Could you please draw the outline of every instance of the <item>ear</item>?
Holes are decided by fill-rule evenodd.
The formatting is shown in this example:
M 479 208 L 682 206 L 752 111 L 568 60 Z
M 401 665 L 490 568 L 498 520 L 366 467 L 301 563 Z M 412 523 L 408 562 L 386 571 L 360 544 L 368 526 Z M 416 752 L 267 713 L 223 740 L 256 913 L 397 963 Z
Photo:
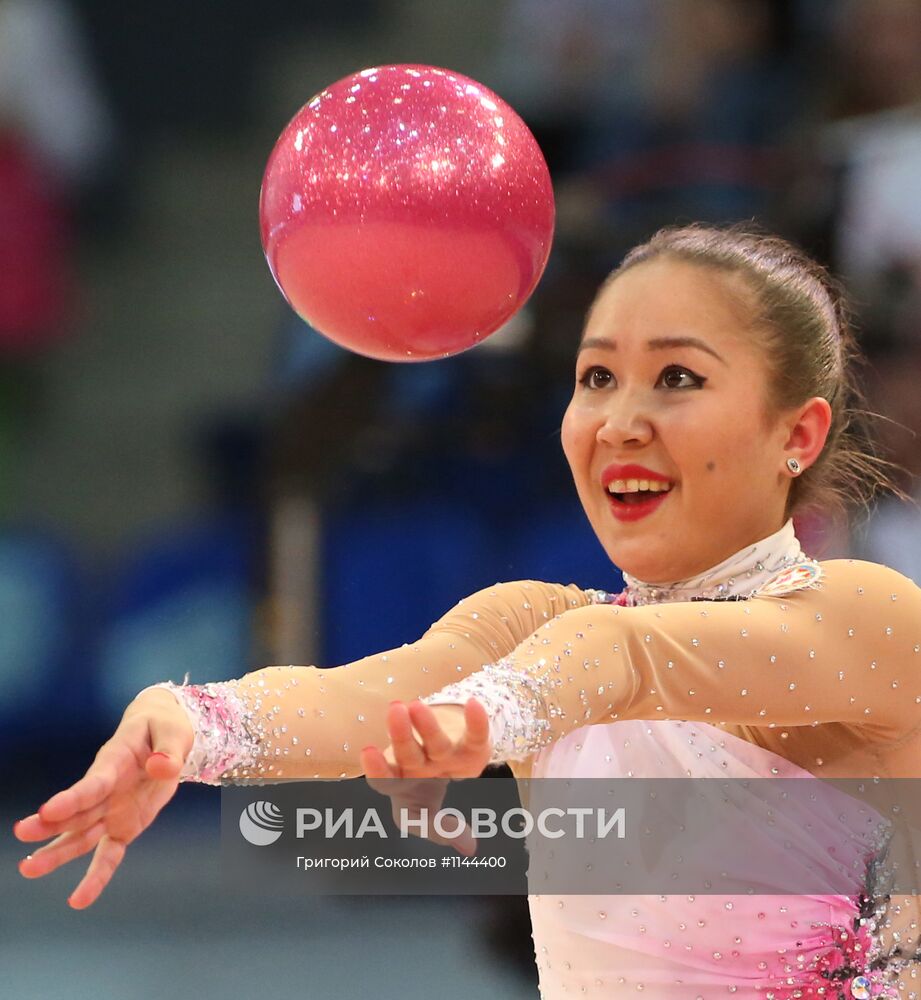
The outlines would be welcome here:
M 794 412 L 792 422 L 787 423 L 788 437 L 784 447 L 784 460 L 792 457 L 797 459 L 804 470 L 810 467 L 817 459 L 823 449 L 830 429 L 832 418 L 832 410 L 827 400 L 821 397 L 813 397 Z

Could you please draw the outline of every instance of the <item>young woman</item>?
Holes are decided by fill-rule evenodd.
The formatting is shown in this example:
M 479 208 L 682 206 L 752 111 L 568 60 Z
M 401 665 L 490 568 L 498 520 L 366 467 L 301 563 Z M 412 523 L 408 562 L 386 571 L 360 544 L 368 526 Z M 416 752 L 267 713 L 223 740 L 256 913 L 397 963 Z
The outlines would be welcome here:
M 96 853 L 69 903 L 80 909 L 97 899 L 134 838 L 150 823 L 183 779 L 209 782 L 354 776 L 459 777 L 477 774 L 489 760 L 508 760 L 519 777 L 714 776 L 913 777 L 921 767 L 921 589 L 885 566 L 851 561 L 815 562 L 804 555 L 792 529 L 792 512 L 859 496 L 884 478 L 879 464 L 861 454 L 851 423 L 853 343 L 837 298 L 819 268 L 780 240 L 691 226 L 662 232 L 632 252 L 602 287 L 589 315 L 577 363 L 574 394 L 563 423 L 563 444 L 585 512 L 611 559 L 624 570 L 628 588 L 619 596 L 535 582 L 498 585 L 462 601 L 415 643 L 327 672 L 308 667 L 270 667 L 220 685 L 156 687 L 140 694 L 85 776 L 15 827 L 21 841 L 53 840 L 20 863 L 22 875 L 36 878 L 92 850 Z M 918 991 L 917 932 L 912 900 L 866 899 L 864 895 L 775 897 L 531 897 L 532 920 L 543 996 L 610 996 L 645 990 L 655 998 L 909 996 Z

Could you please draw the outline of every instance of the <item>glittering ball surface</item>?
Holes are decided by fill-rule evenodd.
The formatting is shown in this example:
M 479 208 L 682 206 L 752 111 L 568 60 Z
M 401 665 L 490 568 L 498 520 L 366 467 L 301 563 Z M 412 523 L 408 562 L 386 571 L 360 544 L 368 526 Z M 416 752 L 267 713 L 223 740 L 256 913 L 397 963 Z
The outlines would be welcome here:
M 426 66 L 398 65 L 368 69 L 333 84 L 302 108 L 283 131 L 268 161 L 259 200 L 262 243 L 271 271 L 288 302 L 301 317 L 338 344 L 367 356 L 386 360 L 413 361 L 446 356 L 473 346 L 508 320 L 531 294 L 545 267 L 552 239 L 555 206 L 548 169 L 534 137 L 514 110 L 493 92 L 461 74 Z

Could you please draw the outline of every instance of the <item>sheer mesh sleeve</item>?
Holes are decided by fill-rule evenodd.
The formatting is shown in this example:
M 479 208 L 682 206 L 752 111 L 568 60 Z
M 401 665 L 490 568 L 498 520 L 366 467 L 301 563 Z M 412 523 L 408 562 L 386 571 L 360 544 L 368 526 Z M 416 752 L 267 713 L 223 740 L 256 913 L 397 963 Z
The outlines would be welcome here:
M 820 724 L 834 724 L 836 731 L 822 734 L 828 745 L 898 742 L 921 726 L 921 589 L 888 567 L 844 559 L 823 564 L 824 576 L 819 586 L 779 596 L 762 596 L 740 601 L 699 601 L 638 607 L 588 606 L 546 623 L 507 658 L 426 699 L 431 703 L 464 703 L 470 696 L 481 699 L 490 713 L 496 760 L 519 760 L 586 724 L 629 719 L 682 719 L 742 727 L 745 736 L 794 760 L 794 746 L 807 746 L 798 734 Z
M 575 587 L 529 582 L 502 583 L 469 596 L 436 622 L 418 641 L 335 668 L 323 669 L 307 666 L 274 666 L 255 671 L 238 680 L 202 685 L 167 685 L 188 712 L 197 736 L 183 772 L 183 779 L 214 784 L 313 778 L 342 778 L 360 775 L 359 753 L 365 745 L 385 746 L 388 742 L 385 719 L 388 702 L 423 697 L 507 655 L 546 621 L 589 603 L 590 595 Z M 373 607 L 359 607 L 355 614 L 373 614 Z

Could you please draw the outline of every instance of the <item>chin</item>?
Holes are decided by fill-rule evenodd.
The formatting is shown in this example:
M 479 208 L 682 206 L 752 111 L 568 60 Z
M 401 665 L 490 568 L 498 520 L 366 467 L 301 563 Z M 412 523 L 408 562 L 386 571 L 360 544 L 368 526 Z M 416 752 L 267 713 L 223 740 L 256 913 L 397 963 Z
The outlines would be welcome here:
M 611 560 L 620 570 L 647 583 L 671 582 L 683 578 L 676 574 L 674 562 L 664 556 L 652 551 L 639 539 L 627 541 L 621 540 L 605 546 L 605 550 Z
M 609 539 L 604 548 L 610 559 L 619 569 L 644 582 L 652 584 L 674 582 L 690 578 L 708 569 L 716 560 L 706 561 L 706 553 L 688 551 L 683 547 L 687 539 L 658 536 L 654 539 L 647 537 Z M 674 558 L 676 550 L 681 551 L 681 559 Z

